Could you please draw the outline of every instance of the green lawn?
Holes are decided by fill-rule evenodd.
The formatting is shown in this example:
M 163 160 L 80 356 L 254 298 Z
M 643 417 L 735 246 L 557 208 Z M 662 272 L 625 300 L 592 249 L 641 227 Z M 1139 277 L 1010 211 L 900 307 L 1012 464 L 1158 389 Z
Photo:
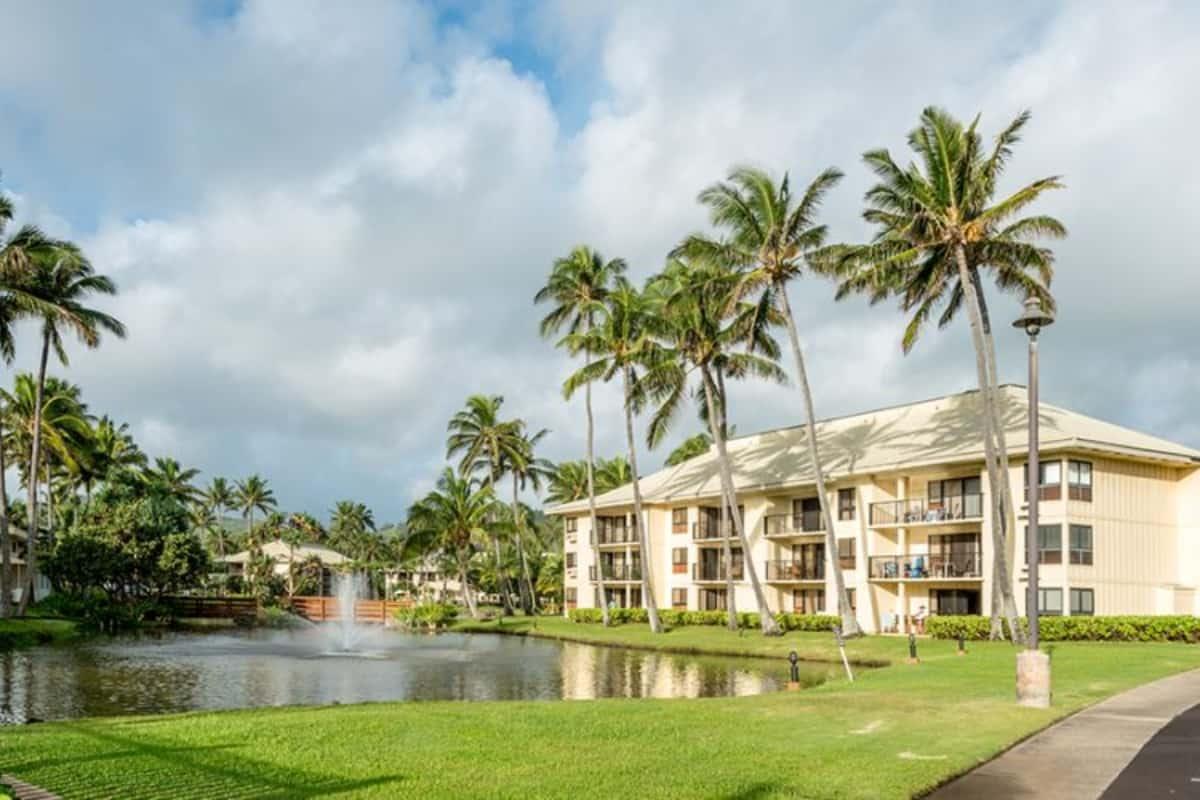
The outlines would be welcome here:
M 850 643 L 853 656 L 894 661 L 892 666 L 862 672 L 854 684 L 839 680 L 811 690 L 745 698 L 690 700 L 610 700 L 562 702 L 434 702 L 277 709 L 41 724 L 0 732 L 0 769 L 71 798 L 247 798 L 368 797 L 526 798 L 627 796 L 640 798 L 909 797 L 975 765 L 1060 716 L 1126 688 L 1200 665 L 1200 647 L 1177 644 L 1064 644 L 1053 647 L 1055 706 L 1047 711 L 1016 708 L 1013 699 L 1014 652 L 1007 644 L 975 644 L 966 657 L 955 656 L 952 642 L 921 641 L 921 664 L 907 665 L 904 639 L 874 638 Z M 716 628 L 680 628 L 653 642 L 643 625 L 611 630 L 542 619 L 538 632 L 674 647 L 779 656 L 793 648 L 811 657 L 833 652 L 827 634 L 792 634 L 781 640 L 733 635 Z
M 29 617 L 17 619 L 0 619 L 0 651 L 17 647 L 24 647 L 72 638 L 77 634 L 76 622 L 68 620 L 48 618 Z

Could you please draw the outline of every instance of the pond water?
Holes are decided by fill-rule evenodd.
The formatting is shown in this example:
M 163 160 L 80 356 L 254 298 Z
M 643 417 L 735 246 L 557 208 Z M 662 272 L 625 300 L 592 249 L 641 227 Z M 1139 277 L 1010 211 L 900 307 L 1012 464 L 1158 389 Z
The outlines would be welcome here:
M 359 656 L 349 657 L 330 649 L 328 632 L 318 627 L 299 631 L 257 630 L 214 633 L 174 633 L 98 639 L 0 653 L 0 723 L 116 715 L 267 706 L 401 700 L 550 700 L 610 697 L 703 697 L 755 694 L 781 689 L 788 676 L 786 661 L 673 655 L 500 635 L 411 635 L 377 629 Z M 828 665 L 801 665 L 802 682 L 814 686 L 831 674 Z

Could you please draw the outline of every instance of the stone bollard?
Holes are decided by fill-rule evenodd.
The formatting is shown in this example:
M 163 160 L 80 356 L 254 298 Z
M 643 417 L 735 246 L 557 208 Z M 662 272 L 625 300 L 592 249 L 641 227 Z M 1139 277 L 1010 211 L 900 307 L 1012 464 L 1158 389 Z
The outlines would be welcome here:
M 1049 655 L 1038 650 L 1023 650 L 1017 656 L 1016 692 L 1018 705 L 1035 708 L 1049 708 L 1051 700 L 1051 667 Z
M 799 657 L 797 652 L 793 650 L 789 653 L 788 660 L 790 663 L 790 679 L 787 685 L 788 691 L 795 691 L 801 689 L 799 674 L 799 666 L 798 668 Z
M 965 639 L 964 635 L 960 633 L 957 638 L 957 650 L 956 652 L 958 656 L 966 656 Z
M 919 664 L 920 662 L 917 652 L 917 647 L 915 634 L 909 633 L 908 640 L 909 656 L 907 660 L 907 664 Z

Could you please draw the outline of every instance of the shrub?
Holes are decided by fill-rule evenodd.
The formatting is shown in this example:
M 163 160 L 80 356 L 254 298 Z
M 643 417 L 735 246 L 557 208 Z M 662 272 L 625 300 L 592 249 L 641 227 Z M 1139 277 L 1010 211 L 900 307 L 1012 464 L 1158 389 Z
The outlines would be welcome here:
M 1040 637 L 1046 641 L 1063 641 L 1200 642 L 1200 616 L 1044 616 L 1039 619 Z M 927 619 L 926 630 L 935 639 L 957 639 L 960 635 L 966 640 L 986 640 L 990 634 L 990 621 L 986 616 L 934 616 Z M 1027 630 L 1027 620 L 1021 618 L 1022 629 Z
M 398 626 L 408 630 L 438 630 L 447 627 L 457 618 L 459 610 L 457 606 L 449 603 L 429 602 L 398 609 L 394 613 L 394 618 Z
M 727 612 L 715 610 L 703 611 L 664 609 L 659 611 L 660 620 L 666 627 L 697 626 L 725 626 L 727 622 Z M 810 615 L 778 613 L 776 619 L 785 631 L 831 631 L 838 621 L 836 617 L 828 615 Z M 643 608 L 630 609 L 619 608 L 610 610 L 610 618 L 613 624 L 644 623 L 648 621 L 647 611 Z M 598 624 L 602 622 L 602 613 L 600 609 L 588 608 L 569 611 L 569 618 L 572 622 L 587 624 Z M 751 629 L 759 627 L 760 617 L 756 612 L 743 612 L 738 614 L 738 628 Z

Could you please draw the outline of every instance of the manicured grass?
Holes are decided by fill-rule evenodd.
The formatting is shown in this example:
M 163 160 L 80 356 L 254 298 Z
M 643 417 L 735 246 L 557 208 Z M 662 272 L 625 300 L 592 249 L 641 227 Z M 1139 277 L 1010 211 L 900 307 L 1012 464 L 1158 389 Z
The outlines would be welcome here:
M 275 709 L 41 724 L 0 732 L 0 769 L 70 798 L 353 797 L 539 798 L 628 796 L 642 798 L 909 797 L 965 770 L 1061 716 L 1123 689 L 1200 665 L 1200 647 L 1178 644 L 1062 644 L 1053 648 L 1055 707 L 1044 711 L 1016 708 L 1013 698 L 1014 650 L 1007 644 L 975 643 L 966 657 L 955 656 L 953 642 L 921 641 L 921 664 L 905 664 L 906 642 L 898 638 L 874 638 L 850 643 L 855 655 L 891 660 L 893 666 L 861 672 L 856 682 L 834 681 L 811 690 L 743 698 L 688 700 L 609 700 L 562 702 L 437 702 Z M 833 652 L 827 634 L 792 634 L 781 641 L 734 635 L 718 629 L 685 628 L 666 634 L 691 647 L 709 644 L 724 652 L 778 656 L 792 647 L 812 656 Z M 643 625 L 585 634 L 646 645 L 649 635 Z M 540 620 L 539 632 L 564 629 L 569 624 Z
M 69 620 L 47 618 L 29 617 L 27 618 L 0 619 L 0 650 L 44 644 L 74 637 L 78 633 L 76 623 Z

